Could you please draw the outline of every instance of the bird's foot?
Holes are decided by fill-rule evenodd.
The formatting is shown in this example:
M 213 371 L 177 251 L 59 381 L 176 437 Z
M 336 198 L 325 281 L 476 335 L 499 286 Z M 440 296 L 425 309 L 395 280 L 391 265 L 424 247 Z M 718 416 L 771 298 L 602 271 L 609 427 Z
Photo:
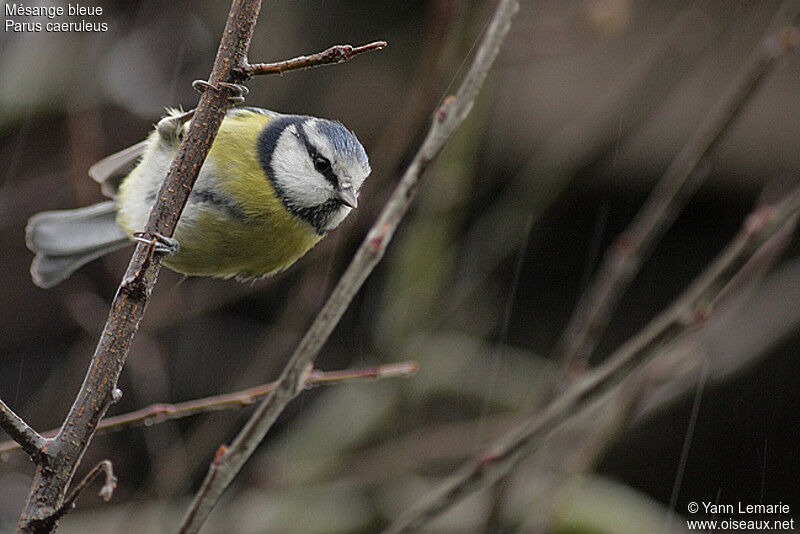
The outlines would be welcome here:
M 169 257 L 178 254 L 180 250 L 180 246 L 177 240 L 157 233 L 151 234 L 144 232 L 137 232 L 133 234 L 134 240 L 141 243 L 150 244 L 154 242 L 154 252 Z
M 239 84 L 224 82 L 218 82 L 215 86 L 204 80 L 196 80 L 192 83 L 192 87 L 197 91 L 202 92 L 206 89 L 210 88 L 218 92 L 220 88 L 226 88 L 232 90 L 234 94 L 228 98 L 232 105 L 237 105 L 242 103 L 245 101 L 245 97 L 249 94 L 249 90 L 246 86 Z

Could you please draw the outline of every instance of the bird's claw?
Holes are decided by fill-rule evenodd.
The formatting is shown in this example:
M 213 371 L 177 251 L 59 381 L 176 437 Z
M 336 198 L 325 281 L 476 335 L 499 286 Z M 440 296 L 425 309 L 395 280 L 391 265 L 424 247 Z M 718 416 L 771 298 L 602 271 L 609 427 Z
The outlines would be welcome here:
M 196 90 L 201 92 L 209 88 L 218 92 L 220 88 L 226 88 L 231 90 L 235 93 L 228 98 L 232 105 L 242 104 L 245 100 L 245 97 L 249 94 L 249 90 L 246 86 L 239 84 L 224 82 L 218 82 L 215 86 L 204 80 L 196 80 L 192 83 L 192 87 Z
M 133 234 L 133 239 L 138 242 L 149 244 L 154 243 L 154 252 L 168 257 L 176 255 L 180 250 L 180 246 L 177 240 L 157 233 L 149 234 L 145 232 L 137 232 Z

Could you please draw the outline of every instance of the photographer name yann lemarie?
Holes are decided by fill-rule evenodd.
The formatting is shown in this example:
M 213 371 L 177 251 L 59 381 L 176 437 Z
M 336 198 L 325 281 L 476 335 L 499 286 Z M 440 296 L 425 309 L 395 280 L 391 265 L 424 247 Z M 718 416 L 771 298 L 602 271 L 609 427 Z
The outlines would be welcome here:
M 4 31 L 21 32 L 40 32 L 44 30 L 48 32 L 69 32 L 73 31 L 84 32 L 106 32 L 108 28 L 107 22 L 94 22 L 83 20 L 76 22 L 57 22 L 52 19 L 59 17 L 100 17 L 103 13 L 103 8 L 98 6 L 86 6 L 78 4 L 68 4 L 66 8 L 62 6 L 28 6 L 21 3 L 5 3 L 5 17 L 45 17 L 51 21 L 45 23 L 37 22 L 21 22 L 6 18 Z
M 705 513 L 710 514 L 757 514 L 761 515 L 774 514 L 790 514 L 790 508 L 788 504 L 781 503 L 773 504 L 747 504 L 740 502 L 736 504 L 719 504 L 708 502 L 702 502 Z

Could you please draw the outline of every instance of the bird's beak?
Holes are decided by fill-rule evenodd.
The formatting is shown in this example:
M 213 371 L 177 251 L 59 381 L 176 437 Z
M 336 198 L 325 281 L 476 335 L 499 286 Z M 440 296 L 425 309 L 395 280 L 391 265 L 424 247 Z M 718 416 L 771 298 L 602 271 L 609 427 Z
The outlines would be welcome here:
M 339 185 L 336 191 L 336 199 L 342 204 L 351 208 L 357 208 L 357 194 L 351 183 L 344 182 Z

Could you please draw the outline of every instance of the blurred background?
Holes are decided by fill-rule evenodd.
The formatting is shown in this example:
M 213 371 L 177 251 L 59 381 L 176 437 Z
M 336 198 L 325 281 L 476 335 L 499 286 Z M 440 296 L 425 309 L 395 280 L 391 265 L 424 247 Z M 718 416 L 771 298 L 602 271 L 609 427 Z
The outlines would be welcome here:
M 304 393 L 289 407 L 213 513 L 206 532 L 376 532 L 540 404 L 559 378 L 558 364 L 549 356 L 606 249 L 634 216 L 653 185 L 763 37 L 781 3 L 767 0 L 525 0 L 475 108 L 429 173 L 394 241 L 322 351 L 316 366 L 328 370 L 416 360 L 421 368 L 414 377 L 318 388 Z M 370 154 L 373 170 L 355 214 L 287 272 L 255 283 L 188 278 L 164 270 L 119 383 L 124 395 L 109 414 L 219 394 L 271 381 L 277 375 L 350 259 L 424 135 L 432 112 L 462 76 L 495 2 L 448 0 L 380 2 L 281 0 L 264 3 L 250 53 L 251 61 L 274 61 L 325 49 L 332 44 L 387 40 L 390 47 L 341 65 L 251 80 L 248 105 L 338 119 L 356 132 Z M 142 140 L 167 106 L 192 107 L 198 98 L 190 82 L 208 76 L 230 1 L 97 1 L 107 33 L 0 33 L 0 397 L 40 431 L 60 425 L 79 387 L 131 251 L 92 263 L 52 290 L 40 290 L 30 281 L 24 231 L 27 218 L 39 211 L 83 206 L 103 199 L 86 171 L 95 160 Z M 794 240 L 778 263 L 704 339 L 710 371 L 698 388 L 693 380 L 598 440 L 590 421 L 610 412 L 603 406 L 553 435 L 548 445 L 499 483 L 469 498 L 427 527 L 429 532 L 681 532 L 688 502 L 789 503 L 793 518 L 800 510 L 798 473 L 800 265 Z M 800 56 L 791 54 L 781 60 L 729 128 L 711 158 L 707 178 L 645 263 L 615 312 L 592 360 L 598 363 L 672 301 L 739 230 L 768 183 L 796 180 L 800 163 Z M 120 483 L 109 505 L 86 490 L 60 532 L 172 532 L 219 446 L 230 441 L 250 412 L 247 407 L 96 436 L 77 474 L 80 478 L 99 460 L 110 458 Z M 20 452 L 5 452 L 0 460 L 0 531 L 12 530 L 29 488 L 34 465 Z

